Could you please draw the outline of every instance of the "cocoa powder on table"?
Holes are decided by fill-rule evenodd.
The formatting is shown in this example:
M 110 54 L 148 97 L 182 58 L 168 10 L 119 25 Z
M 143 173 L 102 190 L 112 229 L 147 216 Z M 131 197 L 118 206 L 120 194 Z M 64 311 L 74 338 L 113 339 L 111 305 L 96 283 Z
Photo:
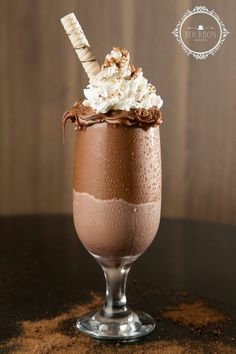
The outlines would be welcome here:
M 196 327 L 204 327 L 210 324 L 223 323 L 229 320 L 229 318 L 215 309 L 208 306 L 206 302 L 202 300 L 198 300 L 190 303 L 184 302 L 174 307 L 162 312 L 162 317 L 167 318 L 186 326 L 192 325 Z
M 8 353 L 21 354 L 61 354 L 102 354 L 106 353 L 111 354 L 144 354 L 148 353 L 163 354 L 202 354 L 206 353 L 223 354 L 231 354 L 235 353 L 235 349 L 231 346 L 220 341 L 209 341 L 204 344 L 196 340 L 165 340 L 163 339 L 130 344 L 105 344 L 97 341 L 75 330 L 73 326 L 76 318 L 93 309 L 99 307 L 102 303 L 103 297 L 95 293 L 91 293 L 91 299 L 90 303 L 76 306 L 62 314 L 53 318 L 34 321 L 21 321 L 22 332 L 19 336 L 11 338 L 0 346 L 0 354 Z M 208 322 L 225 321 L 225 316 L 213 311 L 213 309 L 207 308 L 205 304 L 198 302 L 194 304 L 181 304 L 174 310 L 170 310 L 162 313 L 166 318 L 181 322 L 186 325 L 193 324 L 194 315 L 197 313 L 198 323 L 206 324 L 206 320 L 203 319 L 202 311 L 208 314 Z M 67 322 L 71 331 L 63 331 Z

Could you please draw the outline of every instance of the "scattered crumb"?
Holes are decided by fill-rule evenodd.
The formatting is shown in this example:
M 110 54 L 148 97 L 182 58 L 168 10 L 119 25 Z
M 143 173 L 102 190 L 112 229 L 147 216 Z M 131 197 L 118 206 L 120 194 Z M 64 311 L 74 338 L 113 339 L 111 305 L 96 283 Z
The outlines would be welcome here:
M 176 291 L 175 294 L 177 296 L 183 297 L 187 297 L 188 295 L 188 293 L 184 291 Z

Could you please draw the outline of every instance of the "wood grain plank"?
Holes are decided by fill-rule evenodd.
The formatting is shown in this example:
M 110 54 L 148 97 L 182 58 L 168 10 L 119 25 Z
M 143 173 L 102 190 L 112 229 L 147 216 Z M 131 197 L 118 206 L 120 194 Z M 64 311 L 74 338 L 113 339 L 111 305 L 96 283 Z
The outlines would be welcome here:
M 68 125 L 65 145 L 61 139 L 60 118 L 62 114 L 83 92 L 88 80 L 60 23 L 60 17 L 72 11 L 76 13 L 100 63 L 113 46 L 127 47 L 130 51 L 132 61 L 138 66 L 142 66 L 146 77 L 156 86 L 164 100 L 163 113 L 166 119 L 161 129 L 163 172 L 163 216 L 198 219 L 236 223 L 236 186 L 235 182 L 236 168 L 236 122 L 235 118 L 236 104 L 236 44 L 232 34 L 236 32 L 235 12 L 236 4 L 234 0 L 205 0 L 204 5 L 210 9 L 214 8 L 225 23 L 231 33 L 216 56 L 200 62 L 186 55 L 176 42 L 171 32 L 185 11 L 199 4 L 197 0 L 168 1 L 162 0 L 123 0 L 119 1 L 101 0 L 34 0 L 1 0 L 0 5 L 0 38 L 1 42 L 0 61 L 0 103 L 1 109 L 0 132 L 0 187 L 1 191 L 0 214 L 72 212 L 71 189 L 74 136 L 73 127 Z

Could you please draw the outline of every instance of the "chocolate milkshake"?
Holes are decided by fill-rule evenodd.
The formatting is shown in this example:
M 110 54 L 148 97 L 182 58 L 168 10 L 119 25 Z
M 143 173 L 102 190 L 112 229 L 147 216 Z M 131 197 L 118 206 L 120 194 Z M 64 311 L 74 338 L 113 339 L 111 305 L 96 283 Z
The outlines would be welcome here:
M 84 91 L 85 97 L 76 102 L 73 107 L 66 112 L 63 118 L 63 127 L 69 119 L 75 124 L 76 136 L 74 163 L 73 196 L 73 208 L 74 222 L 77 233 L 84 246 L 98 261 L 103 268 L 106 280 L 106 300 L 102 309 L 83 316 L 77 322 L 77 327 L 83 332 L 100 339 L 131 340 L 145 335 L 151 332 L 155 326 L 155 322 L 148 314 L 141 312 L 133 312 L 127 305 L 125 290 L 127 276 L 132 262 L 147 249 L 155 237 L 159 226 L 161 206 L 161 160 L 159 126 L 162 122 L 162 116 L 160 110 L 163 102 L 156 92 L 155 87 L 144 78 L 142 70 L 130 64 L 128 51 L 120 48 L 114 48 L 107 56 L 99 72 L 90 76 L 90 83 Z M 87 56 L 88 65 L 94 60 Z M 79 50 L 84 47 L 77 46 L 76 41 L 75 46 Z M 75 27 L 70 25 L 68 32 Z
M 77 232 L 82 242 L 89 251 L 96 255 L 111 257 L 121 257 L 141 254 L 145 251 L 155 237 L 159 225 L 161 200 L 161 171 L 159 129 L 155 128 L 144 129 L 135 127 L 117 126 L 104 123 L 77 132 L 74 167 L 74 186 L 73 199 L 74 221 Z
M 140 255 L 148 248 L 155 236 L 159 226 L 161 203 L 161 166 L 159 124 L 163 121 L 158 106 L 142 108 L 145 103 L 145 98 L 140 97 L 139 107 L 128 110 L 118 109 L 122 98 L 118 93 L 118 87 L 114 88 L 118 80 L 127 81 L 129 86 L 134 82 L 150 96 L 146 101 L 156 99 L 160 104 L 161 100 L 155 93 L 155 89 L 143 78 L 142 71 L 129 64 L 129 55 L 127 51 L 116 48 L 106 59 L 100 74 L 101 78 L 93 81 L 85 92 L 87 99 L 78 102 L 64 115 L 64 123 L 70 118 L 76 125 L 77 135 L 76 139 L 74 165 L 73 198 L 73 210 L 75 227 L 81 241 L 88 250 L 95 255 L 106 257 L 123 257 Z M 103 80 L 103 88 L 111 86 L 113 95 L 109 94 L 106 100 L 101 100 L 99 96 L 99 83 Z M 107 104 L 118 95 L 119 101 L 112 108 L 107 111 Z M 94 97 L 99 97 L 100 102 L 95 102 L 96 107 L 92 107 Z M 117 81 L 109 82 L 112 76 L 117 76 Z M 131 101 L 126 99 L 122 106 L 126 105 Z M 146 85 L 142 88 L 143 80 Z M 132 91 L 128 95 L 135 95 Z M 115 74 L 109 74 L 113 70 Z

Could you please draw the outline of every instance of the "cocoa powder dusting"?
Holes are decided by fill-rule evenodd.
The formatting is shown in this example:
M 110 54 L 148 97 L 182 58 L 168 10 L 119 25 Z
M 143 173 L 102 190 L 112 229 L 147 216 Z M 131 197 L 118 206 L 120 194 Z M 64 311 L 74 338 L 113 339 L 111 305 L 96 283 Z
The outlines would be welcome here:
M 186 326 L 192 325 L 196 327 L 204 327 L 210 324 L 221 323 L 228 321 L 229 319 L 228 317 L 214 309 L 209 307 L 206 302 L 202 301 L 203 300 L 199 300 L 191 303 L 181 303 L 176 307 L 162 312 L 162 317 L 167 318 Z
M 190 340 L 181 340 L 183 341 L 159 339 L 161 340 L 144 341 L 140 344 L 106 344 L 98 342 L 87 336 L 75 330 L 73 326 L 76 318 L 91 310 L 100 306 L 103 301 L 103 297 L 92 292 L 90 304 L 78 305 L 60 315 L 50 319 L 44 319 L 36 321 L 23 321 L 21 324 L 22 328 L 22 332 L 20 336 L 12 338 L 0 346 L 0 353 L 31 354 L 49 354 L 53 353 L 62 354 L 102 354 L 106 353 L 111 354 L 144 354 L 148 353 L 163 354 L 202 354 L 206 353 L 223 354 L 232 354 L 236 352 L 232 347 L 219 341 L 214 341 L 202 344 L 198 341 Z M 198 304 L 186 308 L 186 304 L 180 306 L 180 311 L 183 313 L 181 318 L 184 323 L 193 323 L 189 318 L 192 318 L 191 311 L 196 314 L 196 309 L 203 305 Z M 210 313 L 209 317 L 212 321 L 213 317 L 221 321 L 225 319 L 216 312 L 211 312 L 209 308 L 203 307 Z M 173 312 L 168 314 L 166 313 L 166 317 L 176 318 Z M 69 331 L 62 330 L 68 322 Z

